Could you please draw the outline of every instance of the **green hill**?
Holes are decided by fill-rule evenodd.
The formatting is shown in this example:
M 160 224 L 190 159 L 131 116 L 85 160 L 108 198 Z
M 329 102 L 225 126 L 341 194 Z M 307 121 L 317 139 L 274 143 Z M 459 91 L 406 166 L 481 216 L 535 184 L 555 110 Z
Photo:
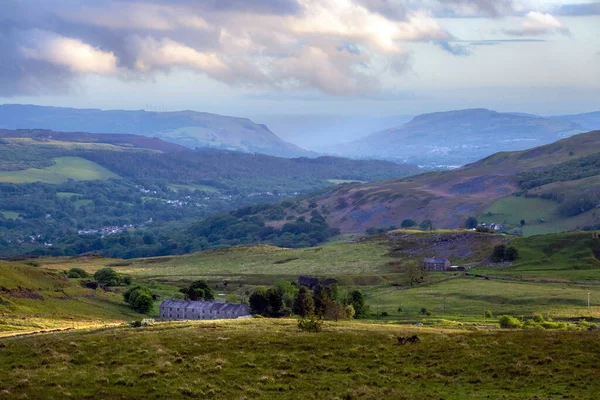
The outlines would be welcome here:
M 62 273 L 20 263 L 0 262 L 0 336 L 9 333 L 35 331 L 42 329 L 94 326 L 130 320 L 141 317 L 122 301 L 122 294 L 112 291 L 96 290 L 83 287 L 79 280 L 69 280 Z

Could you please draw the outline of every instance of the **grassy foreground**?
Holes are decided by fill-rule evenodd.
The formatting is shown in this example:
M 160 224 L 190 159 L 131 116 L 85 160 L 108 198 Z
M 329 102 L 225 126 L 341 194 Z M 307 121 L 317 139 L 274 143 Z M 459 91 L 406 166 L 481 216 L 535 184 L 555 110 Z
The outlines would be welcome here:
M 65 333 L 0 340 L 0 396 L 11 398 L 138 398 L 295 399 L 299 398 L 330 399 L 535 399 L 548 398 L 595 399 L 599 389 L 600 336 L 598 332 L 482 331 L 478 332 L 429 330 L 425 328 L 398 327 L 352 323 L 328 324 L 320 334 L 299 333 L 293 320 L 252 320 L 161 324 L 148 328 L 111 328 L 97 331 Z M 396 337 L 415 334 L 421 339 L 420 343 L 399 346 Z

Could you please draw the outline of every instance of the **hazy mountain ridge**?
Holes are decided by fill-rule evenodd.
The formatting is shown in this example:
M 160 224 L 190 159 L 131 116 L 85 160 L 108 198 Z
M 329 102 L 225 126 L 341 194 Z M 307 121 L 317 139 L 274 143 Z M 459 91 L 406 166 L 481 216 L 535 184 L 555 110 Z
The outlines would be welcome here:
M 282 140 L 264 125 L 257 124 L 248 119 L 193 111 L 159 112 L 116 110 L 83 109 L 6 104 L 0 106 L 0 128 L 9 129 L 49 129 L 66 132 L 87 132 L 101 134 L 133 134 L 156 137 L 169 142 L 192 148 L 206 147 L 247 152 L 254 152 L 285 157 L 314 156 L 314 154 Z
M 586 131 L 582 126 L 570 120 L 541 117 L 515 113 L 501 113 L 485 109 L 471 109 L 419 115 L 407 123 L 399 127 L 374 133 L 356 141 L 329 148 L 332 153 L 353 157 L 389 159 L 427 165 L 463 165 L 477 160 L 499 151 L 515 151 L 551 143 L 562 138 Z

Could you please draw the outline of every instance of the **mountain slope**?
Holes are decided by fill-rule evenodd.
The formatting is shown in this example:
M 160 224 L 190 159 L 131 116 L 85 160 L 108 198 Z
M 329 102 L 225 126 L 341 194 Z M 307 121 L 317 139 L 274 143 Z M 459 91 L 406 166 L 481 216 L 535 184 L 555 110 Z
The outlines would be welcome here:
M 396 128 L 374 133 L 365 138 L 331 150 L 335 153 L 347 156 L 401 160 L 413 163 L 429 165 L 462 165 L 480 159 L 498 151 L 509 151 L 520 150 L 550 143 L 562 138 L 585 131 L 578 124 L 571 122 L 511 113 L 500 113 L 484 109 L 472 109 L 419 115 L 408 123 Z
M 560 120 L 571 122 L 580 125 L 584 129 L 589 130 L 593 130 L 600 129 L 600 110 L 595 112 L 585 113 L 581 114 L 557 116 L 552 118 Z
M 167 112 L 157 112 L 118 110 L 82 109 L 6 104 L 0 106 L 0 128 L 9 129 L 50 129 L 67 132 L 71 131 L 97 133 L 124 133 L 158 137 L 166 141 L 191 148 L 207 147 L 247 152 L 255 152 L 286 157 L 310 156 L 313 154 L 280 139 L 264 125 L 256 124 L 248 119 L 191 111 Z
M 485 208 L 500 199 L 522 190 L 523 173 L 552 169 L 554 178 L 543 183 L 548 186 L 565 177 L 569 182 L 563 182 L 561 186 L 577 182 L 578 176 L 565 176 L 566 172 L 578 167 L 569 164 L 581 159 L 588 163 L 600 152 L 600 130 L 564 139 L 555 143 L 524 151 L 499 153 L 459 169 L 441 172 L 433 172 L 401 179 L 338 188 L 323 196 L 311 200 L 330 211 L 325 217 L 329 225 L 344 232 L 362 232 L 369 228 L 376 228 L 393 225 L 399 226 L 404 219 L 412 219 L 418 221 L 431 220 L 435 227 L 455 228 L 461 227 L 468 216 L 479 216 Z M 592 188 L 599 188 L 597 180 L 594 186 L 586 186 L 586 190 L 593 194 Z M 557 195 L 553 201 L 558 202 L 568 200 Z M 532 191 L 531 195 L 541 195 L 545 186 L 541 186 L 539 194 Z M 587 177 L 600 175 L 600 170 L 596 170 Z M 595 217 L 590 214 L 591 224 Z M 552 194 L 543 197 L 552 199 Z M 575 190 L 574 194 L 583 193 Z

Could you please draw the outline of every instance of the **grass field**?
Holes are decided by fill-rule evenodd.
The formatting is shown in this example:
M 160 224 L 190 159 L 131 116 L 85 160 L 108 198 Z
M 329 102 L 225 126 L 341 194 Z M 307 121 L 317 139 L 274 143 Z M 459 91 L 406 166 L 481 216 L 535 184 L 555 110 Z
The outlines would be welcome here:
M 20 213 L 11 211 L 0 211 L 0 215 L 1 213 L 3 215 L 5 219 L 17 219 L 20 215 Z
M 592 232 L 574 232 L 568 233 L 535 236 L 527 238 L 516 238 L 510 244 L 518 249 L 520 256 L 513 266 L 506 267 L 478 268 L 471 272 L 491 275 L 546 279 L 556 279 L 568 281 L 600 281 L 600 240 L 592 238 Z
M 58 192 L 56 193 L 57 197 L 62 198 L 66 198 L 68 199 L 74 196 L 82 196 L 78 193 L 68 192 Z
M 61 183 L 70 180 L 102 180 L 114 178 L 118 178 L 118 175 L 95 163 L 79 157 L 59 157 L 54 159 L 55 164 L 49 167 L 42 169 L 31 168 L 26 170 L 0 172 L 0 182 L 11 183 L 28 183 L 35 182 L 54 183 L 52 184 Z
M 79 331 L 19 338 L 2 339 L 0 349 L 0 393 L 11 398 L 203 398 L 226 399 L 256 398 L 265 399 L 442 399 L 451 400 L 474 399 L 595 399 L 600 387 L 597 377 L 600 358 L 600 336 L 598 332 L 483 331 L 476 332 L 348 323 L 327 323 L 323 332 L 315 334 L 299 332 L 294 320 L 251 320 L 241 321 L 190 322 L 161 324 L 147 328 L 111 328 L 86 332 Z M 396 337 L 416 334 L 421 340 L 416 344 L 399 346 Z
M 426 308 L 433 313 L 431 317 L 423 319 L 441 318 L 463 320 L 475 319 L 482 320 L 485 311 L 489 310 L 496 316 L 506 314 L 516 316 L 530 316 L 536 313 L 548 315 L 554 318 L 573 318 L 584 316 L 600 317 L 600 286 L 583 286 L 579 285 L 512 282 L 474 278 L 457 278 L 405 290 L 384 290 L 380 296 L 375 290 L 367 298 L 371 309 L 390 313 L 390 319 L 413 320 L 420 318 L 419 313 L 422 308 Z M 590 296 L 592 306 L 588 311 L 587 304 L 588 292 Z M 402 306 L 403 312 L 396 311 Z
M 532 197 L 508 196 L 497 201 L 483 211 L 479 218 L 479 222 L 492 223 L 502 223 L 505 227 L 505 231 L 521 227 L 520 221 L 524 219 L 526 223 L 522 230 L 523 236 L 530 236 L 569 231 L 579 229 L 595 220 L 595 209 L 574 217 L 568 218 L 560 216 L 558 212 L 559 204 L 555 201 Z

